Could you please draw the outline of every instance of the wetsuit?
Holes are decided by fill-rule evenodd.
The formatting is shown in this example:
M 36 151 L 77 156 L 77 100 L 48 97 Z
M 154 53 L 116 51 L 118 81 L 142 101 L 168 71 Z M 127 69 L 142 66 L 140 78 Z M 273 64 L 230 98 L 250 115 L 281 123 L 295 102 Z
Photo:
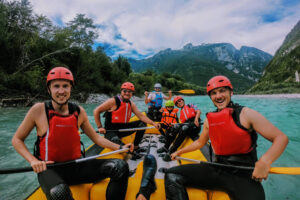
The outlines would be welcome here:
M 185 200 L 189 198 L 185 187 L 190 187 L 208 190 L 218 190 L 226 192 L 232 200 L 264 200 L 265 196 L 263 188 L 261 183 L 254 181 L 251 177 L 253 172 L 251 171 L 214 166 L 203 163 L 199 164 L 189 164 L 175 167 L 168 169 L 165 175 L 165 184 L 166 196 L 168 200 Z M 256 142 L 257 134 L 253 131 L 248 131 L 248 133 L 252 139 L 252 143 L 249 147 L 250 151 L 239 148 L 239 152 L 241 150 L 248 153 L 232 155 L 218 155 L 216 161 L 219 163 L 237 165 L 254 166 L 257 159 L 256 152 Z M 232 128 L 228 127 L 231 131 L 239 131 L 238 128 L 242 130 L 248 130 L 240 124 L 239 115 L 243 107 L 230 103 L 233 109 L 232 118 L 237 126 Z M 217 153 L 221 153 L 228 151 L 227 149 L 223 150 Z M 220 125 L 222 123 L 215 123 L 216 125 Z M 233 150 L 236 150 L 234 146 Z
M 128 181 L 128 175 L 129 171 L 127 163 L 125 161 L 117 159 L 96 159 L 77 164 L 49 169 L 37 174 L 40 185 L 43 191 L 46 195 L 47 199 L 56 200 L 60 199 L 65 200 L 73 199 L 72 194 L 69 188 L 69 185 L 88 183 L 94 183 L 109 177 L 110 179 L 106 194 L 106 199 L 114 200 L 115 199 L 125 199 Z M 53 133 L 53 129 L 57 127 L 54 133 L 58 129 L 68 128 L 72 125 L 65 125 L 62 123 L 57 124 L 57 122 L 64 122 L 61 118 L 65 118 L 73 115 L 73 113 L 80 112 L 79 106 L 70 103 L 68 104 L 69 112 L 69 116 L 63 116 L 55 113 L 56 121 L 52 121 L 51 115 L 48 114 L 53 112 L 54 110 L 51 102 L 46 102 L 45 106 L 49 127 L 48 133 Z M 39 158 L 38 152 L 44 152 L 37 149 L 35 155 Z M 76 129 L 78 135 L 77 121 L 76 117 Z M 36 145 L 39 147 L 44 147 L 38 143 Z M 37 141 L 42 141 L 39 137 Z M 66 156 L 64 159 L 69 160 Z M 59 132 L 63 134 L 63 130 Z M 61 151 L 61 155 L 65 154 Z M 59 136 L 56 136 L 60 141 Z M 56 159 L 55 154 L 53 158 Z
M 115 111 L 105 113 L 105 129 L 108 130 L 126 129 L 131 128 L 145 127 L 146 125 L 145 123 L 139 120 L 138 121 L 130 122 L 129 121 L 131 114 L 131 103 L 130 101 L 122 102 L 121 98 L 119 96 L 115 96 L 114 98 L 116 102 L 117 107 Z M 135 131 L 122 132 L 116 131 L 107 131 L 104 137 L 116 143 L 121 144 L 122 144 L 120 138 L 125 137 L 134 133 Z M 138 146 L 142 139 L 145 132 L 145 130 L 138 130 L 140 131 L 136 131 L 136 133 L 134 143 L 135 146 Z M 130 113 L 130 116 L 127 114 L 126 117 L 122 117 L 126 113 Z M 119 119 L 118 121 L 114 120 L 114 118 Z M 120 110 L 124 110 L 120 112 L 119 113 Z M 126 112 L 126 108 L 127 106 L 127 110 Z

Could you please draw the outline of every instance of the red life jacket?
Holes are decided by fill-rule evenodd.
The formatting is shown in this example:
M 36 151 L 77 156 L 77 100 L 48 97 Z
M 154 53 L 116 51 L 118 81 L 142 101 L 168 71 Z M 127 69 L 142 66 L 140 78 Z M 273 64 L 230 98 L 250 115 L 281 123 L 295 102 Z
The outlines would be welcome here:
M 196 112 L 194 108 L 193 108 L 188 105 L 186 105 L 181 109 L 180 114 L 180 119 L 181 123 L 183 123 L 190 119 L 195 117 L 196 116 Z
M 172 123 L 177 123 L 177 115 L 178 109 L 176 108 L 174 108 L 171 112 L 165 108 L 164 109 L 162 115 L 161 123 L 163 123 L 167 125 L 170 125 Z
M 41 160 L 49 161 L 62 162 L 73 160 L 77 159 L 81 157 L 81 149 L 80 136 L 78 132 L 78 116 L 80 111 L 79 107 L 74 104 L 68 103 L 69 111 L 69 115 L 65 116 L 66 115 L 61 115 L 54 110 L 51 102 L 47 102 L 51 104 L 50 106 L 45 103 L 45 107 L 48 121 L 49 127 L 45 136 L 39 138 L 39 156 Z M 76 106 L 76 107 L 73 111 L 69 108 Z
M 121 101 L 120 97 L 115 97 L 117 104 L 117 109 L 111 112 L 111 123 L 128 123 L 131 117 L 132 112 L 131 107 L 131 103 L 130 101 L 128 102 Z
M 233 108 L 225 108 L 218 112 L 213 112 L 207 113 L 207 118 L 209 125 L 209 137 L 211 141 L 212 147 L 216 155 L 225 155 L 246 154 L 253 150 L 253 144 L 250 132 L 247 130 L 243 129 L 236 124 L 234 120 L 232 115 L 234 110 Z

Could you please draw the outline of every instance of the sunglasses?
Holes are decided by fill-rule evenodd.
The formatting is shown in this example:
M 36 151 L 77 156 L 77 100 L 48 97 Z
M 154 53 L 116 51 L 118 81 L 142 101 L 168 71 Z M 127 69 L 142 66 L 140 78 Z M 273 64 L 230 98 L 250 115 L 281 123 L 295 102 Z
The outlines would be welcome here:
M 174 106 L 166 106 L 166 108 L 174 108 Z
M 132 90 L 128 90 L 124 89 L 125 90 L 121 90 L 125 93 L 127 93 L 132 94 L 134 92 Z
M 156 87 L 153 89 L 159 89 L 160 90 L 162 88 Z

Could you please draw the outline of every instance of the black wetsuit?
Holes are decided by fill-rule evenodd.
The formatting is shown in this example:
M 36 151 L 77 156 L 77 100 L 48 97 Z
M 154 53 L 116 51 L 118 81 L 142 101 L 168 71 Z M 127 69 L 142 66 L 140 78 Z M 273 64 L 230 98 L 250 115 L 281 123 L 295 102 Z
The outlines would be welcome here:
M 62 184 L 71 185 L 87 183 L 95 183 L 100 181 L 106 178 L 111 178 L 107 188 L 106 193 L 106 200 L 121 200 L 125 199 L 126 191 L 127 191 L 128 177 L 129 170 L 126 162 L 122 160 L 118 159 L 96 159 L 88 161 L 69 166 L 53 168 L 54 169 L 48 169 L 38 174 L 38 180 L 44 193 L 45 193 L 48 199 L 59 199 L 61 198 L 53 198 L 53 196 L 58 196 L 53 194 L 55 187 Z M 65 195 L 61 199 L 73 199 L 68 197 L 70 196 L 69 191 L 56 191 L 59 193 L 64 193 Z
M 260 182 L 254 181 L 251 177 L 252 172 L 247 172 L 244 170 L 239 170 L 227 169 L 209 165 L 203 163 L 201 164 L 189 164 L 175 167 L 168 169 L 165 175 L 165 184 L 166 196 L 167 200 L 187 200 L 188 196 L 185 187 L 190 187 L 207 190 L 217 190 L 226 192 L 230 196 L 231 200 L 265 200 L 264 190 Z
M 178 135 L 177 137 L 170 148 L 169 151 L 170 154 L 176 151 L 180 146 L 183 142 L 186 137 L 188 136 L 194 141 L 198 139 L 199 137 L 199 133 L 201 129 L 201 125 L 200 124 L 198 128 L 194 123 L 195 118 L 192 118 L 186 121 L 187 124 L 181 125 L 181 126 L 178 131 Z M 175 135 L 170 137 L 176 137 L 176 134 L 173 134 Z M 170 141 L 172 141 L 175 139 L 171 138 Z M 199 120 L 199 125 L 200 123 L 200 118 Z

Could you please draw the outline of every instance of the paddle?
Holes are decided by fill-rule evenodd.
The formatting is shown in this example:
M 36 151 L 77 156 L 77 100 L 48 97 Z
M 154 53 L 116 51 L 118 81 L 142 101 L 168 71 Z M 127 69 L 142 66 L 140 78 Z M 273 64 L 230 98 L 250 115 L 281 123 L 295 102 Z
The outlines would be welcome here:
M 181 160 L 193 162 L 198 163 L 204 163 L 215 166 L 219 166 L 223 167 L 239 169 L 248 170 L 254 170 L 254 167 L 239 166 L 223 164 L 219 163 L 209 162 L 192 159 L 181 157 L 178 156 L 174 159 L 179 160 Z M 269 173 L 275 174 L 279 174 L 296 175 L 300 175 L 300 167 L 272 167 L 269 171 Z
M 106 153 L 97 155 L 84 158 L 82 158 L 70 161 L 60 163 L 56 163 L 47 165 L 47 168 L 53 168 L 58 167 L 71 165 L 79 163 L 84 162 L 98 158 L 119 153 L 121 153 L 125 152 L 129 150 L 129 148 L 124 148 L 118 150 Z M 25 167 L 21 168 L 17 168 L 5 169 L 0 170 L 0 174 L 4 174 L 21 173 L 26 172 L 33 171 L 32 167 Z
M 176 93 L 187 94 L 195 94 L 195 91 L 191 89 L 183 89 L 185 90 L 174 91 L 172 91 Z
M 106 130 L 106 132 L 121 132 L 134 131 L 143 130 L 155 128 L 154 126 L 151 126 L 147 127 L 143 127 L 135 128 L 121 129 L 110 130 Z M 96 133 L 99 133 L 99 131 L 96 131 Z M 85 132 L 79 132 L 82 134 Z
M 174 91 L 171 92 L 175 93 L 188 94 L 195 94 L 195 91 L 191 89 L 182 89 L 184 90 Z M 168 92 L 163 92 L 166 93 Z

